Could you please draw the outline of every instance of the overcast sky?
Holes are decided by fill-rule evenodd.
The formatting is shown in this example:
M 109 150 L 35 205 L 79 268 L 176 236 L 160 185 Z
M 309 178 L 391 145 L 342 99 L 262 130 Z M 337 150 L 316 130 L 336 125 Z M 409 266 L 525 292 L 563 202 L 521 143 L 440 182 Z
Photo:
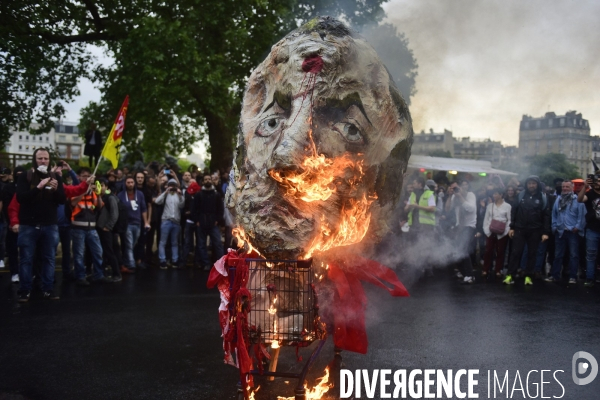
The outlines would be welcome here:
M 415 131 L 451 129 L 456 137 L 467 136 L 499 140 L 506 144 L 517 144 L 519 122 L 523 114 L 539 117 L 549 110 L 561 114 L 575 109 L 590 121 L 592 135 L 600 135 L 600 57 L 600 40 L 597 18 L 600 13 L 600 1 L 516 0 L 493 1 L 489 0 L 393 0 L 385 5 L 388 20 L 406 34 L 419 66 L 416 86 L 417 94 L 412 98 L 411 109 Z M 78 120 L 80 108 L 90 100 L 98 100 L 99 94 L 88 81 L 80 84 L 82 94 L 75 103 L 68 105 L 67 120 Z
M 416 132 L 432 128 L 437 132 L 445 128 L 452 130 L 455 136 L 467 136 L 500 140 L 506 144 L 517 144 L 519 123 L 523 114 L 539 117 L 549 110 L 561 114 L 575 109 L 590 121 L 592 135 L 600 135 L 600 71 L 599 64 L 600 40 L 597 18 L 600 13 L 600 1 L 504 0 L 500 1 L 452 0 L 393 0 L 385 6 L 389 21 L 406 34 L 419 66 L 415 95 L 410 106 Z

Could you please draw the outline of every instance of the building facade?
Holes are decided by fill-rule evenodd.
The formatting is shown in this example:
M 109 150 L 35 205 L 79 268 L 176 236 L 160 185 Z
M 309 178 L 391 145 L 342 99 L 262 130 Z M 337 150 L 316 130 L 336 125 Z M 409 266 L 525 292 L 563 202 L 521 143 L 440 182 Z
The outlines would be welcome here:
M 453 157 L 454 155 L 453 135 L 451 131 L 445 129 L 443 133 L 435 133 L 431 128 L 428 134 L 425 131 L 415 134 L 411 151 L 412 154 L 423 155 L 427 156 L 445 153 Z
M 5 149 L 7 153 L 28 156 L 22 159 L 20 157 L 16 164 L 27 162 L 35 150 L 40 147 L 51 148 L 57 151 L 61 158 L 72 160 L 78 160 L 82 158 L 84 142 L 79 136 L 79 130 L 76 123 L 71 122 L 59 121 L 50 132 L 38 135 L 34 135 L 27 131 L 11 131 L 11 136 L 9 141 L 5 143 Z M 38 128 L 40 125 L 33 123 L 32 129 Z
M 78 160 L 82 157 L 84 143 L 79 134 L 79 130 L 76 123 L 62 122 L 57 122 L 54 129 L 55 135 L 55 147 L 60 156 L 67 159 Z
M 565 154 L 568 161 L 577 166 L 582 177 L 592 172 L 592 165 L 590 161 L 592 155 L 592 139 L 588 120 L 582 119 L 582 114 L 575 111 L 570 111 L 563 115 L 557 115 L 553 112 L 547 112 L 544 117 L 536 118 L 527 115 L 523 115 L 520 125 L 519 134 L 519 156 L 523 161 L 538 155 L 553 153 Z
M 48 133 L 38 135 L 34 135 L 26 131 L 11 131 L 11 137 L 9 141 L 5 143 L 5 149 L 7 153 L 20 154 L 30 156 L 36 148 L 55 146 L 54 134 L 54 130 L 52 130 Z M 32 128 L 37 128 L 40 126 L 33 123 Z
M 490 161 L 493 167 L 499 167 L 502 161 L 502 153 L 503 147 L 500 141 L 493 141 L 490 139 L 472 139 L 469 137 L 462 138 L 454 138 L 454 153 L 456 158 Z

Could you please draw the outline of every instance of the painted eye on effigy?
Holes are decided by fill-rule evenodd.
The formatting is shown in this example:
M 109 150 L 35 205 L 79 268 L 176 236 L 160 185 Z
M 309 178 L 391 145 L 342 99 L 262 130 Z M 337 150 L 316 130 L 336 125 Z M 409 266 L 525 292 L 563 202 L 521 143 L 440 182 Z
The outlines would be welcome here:
M 359 129 L 355 124 L 348 122 L 340 122 L 333 125 L 333 129 L 340 133 L 340 134 L 345 140 L 354 144 L 363 144 L 363 137 Z
M 260 123 L 255 132 L 257 136 L 264 137 L 268 137 L 276 133 L 281 132 L 285 120 L 283 117 L 273 116 L 269 116 L 264 120 Z

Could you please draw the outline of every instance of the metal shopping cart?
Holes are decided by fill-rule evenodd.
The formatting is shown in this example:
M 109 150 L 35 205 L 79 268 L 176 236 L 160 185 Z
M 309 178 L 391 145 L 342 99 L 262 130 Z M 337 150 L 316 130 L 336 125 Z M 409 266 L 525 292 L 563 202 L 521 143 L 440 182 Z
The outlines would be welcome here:
M 313 281 L 315 276 L 312 266 L 312 260 L 280 260 L 246 259 L 248 267 L 248 277 L 246 287 L 251 295 L 247 327 L 250 344 L 271 346 L 270 362 L 267 370 L 260 369 L 249 371 L 253 375 L 262 375 L 272 380 L 276 377 L 298 379 L 298 384 L 295 389 L 295 400 L 306 400 L 306 391 L 304 384 L 306 376 L 319 354 L 326 340 L 325 325 L 320 321 L 318 299 Z M 276 368 L 279 351 L 282 346 L 307 347 L 315 341 L 319 342 L 299 373 L 277 372 Z M 229 267 L 230 288 L 234 284 L 237 267 Z M 241 382 L 238 391 L 238 400 L 245 400 Z

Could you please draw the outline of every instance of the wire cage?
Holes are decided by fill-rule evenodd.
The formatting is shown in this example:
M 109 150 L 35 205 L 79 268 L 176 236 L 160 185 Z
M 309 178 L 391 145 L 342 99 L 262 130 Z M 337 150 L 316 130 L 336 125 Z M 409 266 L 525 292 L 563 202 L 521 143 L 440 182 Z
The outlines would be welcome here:
M 246 259 L 249 269 L 249 276 L 247 287 L 252 296 L 250 312 L 248 314 L 248 328 L 251 342 L 269 344 L 276 342 L 281 346 L 306 346 L 318 338 L 318 305 L 313 283 L 312 260 L 280 260 Z M 233 285 L 236 267 L 229 267 L 230 284 Z

